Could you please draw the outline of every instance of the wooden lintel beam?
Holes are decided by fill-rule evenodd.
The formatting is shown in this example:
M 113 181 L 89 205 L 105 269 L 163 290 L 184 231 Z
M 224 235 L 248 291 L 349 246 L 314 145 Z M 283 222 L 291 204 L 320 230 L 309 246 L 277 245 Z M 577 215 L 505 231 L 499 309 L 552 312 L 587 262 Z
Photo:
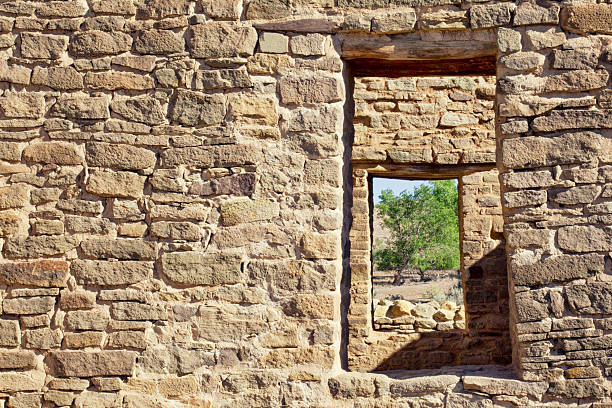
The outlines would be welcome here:
M 472 173 L 491 170 L 495 168 L 496 164 L 468 164 L 446 165 L 425 165 L 403 164 L 369 163 L 354 163 L 352 167 L 366 170 L 370 176 L 386 177 L 418 180 L 427 179 L 445 179 L 461 177 Z
M 358 59 L 348 60 L 352 75 L 356 77 L 368 77 L 370 76 L 392 78 L 436 75 L 434 76 L 453 75 L 496 75 L 496 62 L 495 57 L 475 57 L 464 59 L 414 60 L 402 60 Z

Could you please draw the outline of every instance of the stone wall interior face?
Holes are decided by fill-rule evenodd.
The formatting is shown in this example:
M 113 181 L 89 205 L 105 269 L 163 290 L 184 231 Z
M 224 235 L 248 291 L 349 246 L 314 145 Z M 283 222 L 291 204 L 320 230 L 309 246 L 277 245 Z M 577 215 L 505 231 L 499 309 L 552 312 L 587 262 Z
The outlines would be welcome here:
M 511 362 L 509 323 L 508 286 L 498 170 L 495 166 L 495 114 L 493 107 L 495 83 L 492 77 L 420 77 L 382 78 L 355 78 L 354 94 L 355 108 L 355 133 L 352 157 L 353 167 L 353 196 L 350 263 L 351 267 L 351 304 L 349 310 L 349 336 L 348 359 L 350 368 L 359 371 L 436 368 L 455 365 L 505 365 Z M 420 179 L 458 177 L 462 279 L 465 295 L 465 313 L 452 318 L 450 324 L 436 321 L 434 307 L 416 308 L 406 313 L 397 311 L 398 319 L 380 319 L 381 307 L 372 309 L 371 222 L 373 212 L 370 174 L 381 175 L 399 175 Z
M 611 126 L 612 93 L 610 89 L 612 4 L 590 2 L 467 2 L 438 0 L 13 0 L 0 2 L 0 407 L 153 407 L 369 407 L 562 406 L 603 408 L 610 400 L 612 311 Z M 424 372 L 362 373 L 376 367 L 381 355 L 368 350 L 396 350 L 402 338 L 372 338 L 369 283 L 368 178 L 378 173 L 435 169 L 461 179 L 464 215 L 464 277 L 481 280 L 474 287 L 474 310 L 467 310 L 467 331 L 478 333 L 473 356 L 462 352 L 462 363 L 479 364 Z M 394 105 L 353 101 L 348 59 L 466 60 L 497 57 L 497 88 L 486 78 L 460 83 L 454 100 L 450 88 L 426 87 L 451 99 L 434 127 L 425 101 L 398 98 Z M 513 369 L 480 366 L 508 357 L 504 330 L 510 326 Z M 393 93 L 418 94 L 418 82 L 394 83 Z M 507 252 L 507 292 L 501 263 L 504 241 Z M 495 254 L 485 269 L 474 268 L 484 254 Z M 366 111 L 368 115 L 352 119 L 354 102 Z M 442 348 L 438 365 L 445 365 L 449 354 Z M 377 129 L 369 141 L 365 123 Z M 451 174 L 454 165 L 470 172 Z M 355 92 L 370 93 L 365 82 Z

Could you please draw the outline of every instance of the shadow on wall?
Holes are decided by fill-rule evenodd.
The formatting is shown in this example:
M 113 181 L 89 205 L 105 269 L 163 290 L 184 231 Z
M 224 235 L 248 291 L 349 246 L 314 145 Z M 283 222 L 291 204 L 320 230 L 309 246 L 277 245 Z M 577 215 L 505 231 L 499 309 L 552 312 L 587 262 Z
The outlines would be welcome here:
M 512 354 L 509 328 L 508 285 L 505 249 L 503 245 L 499 245 L 480 259 L 465 268 L 464 279 L 464 290 L 467 325 L 466 330 L 437 331 L 416 333 L 397 339 L 403 344 L 398 351 L 392 336 L 389 340 L 390 344 L 380 345 L 394 351 L 372 371 L 382 371 L 404 369 L 429 369 L 460 365 L 506 365 L 512 362 Z

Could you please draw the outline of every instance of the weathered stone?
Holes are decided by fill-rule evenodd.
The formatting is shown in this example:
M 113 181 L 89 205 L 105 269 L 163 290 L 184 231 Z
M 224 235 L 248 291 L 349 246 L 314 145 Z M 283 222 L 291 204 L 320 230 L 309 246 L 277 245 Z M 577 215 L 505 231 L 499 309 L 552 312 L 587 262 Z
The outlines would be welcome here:
M 569 286 L 564 290 L 571 309 L 579 313 L 592 314 L 607 314 L 612 313 L 612 284 L 608 282 L 590 282 L 587 284 L 581 284 Z
M 55 297 L 42 297 L 27 298 L 23 297 L 22 298 L 4 299 L 3 304 L 2 304 L 4 313 L 14 315 L 27 315 L 48 313 L 49 311 L 53 310 L 55 303 Z
M 546 7 L 538 6 L 537 4 L 528 2 L 522 2 L 516 9 L 513 21 L 513 25 L 525 25 L 548 24 L 557 24 L 559 21 L 559 16 L 560 8 L 557 4 Z
M 340 101 L 342 97 L 341 90 L 341 84 L 337 78 L 321 76 L 317 77 L 296 77 L 284 76 L 279 82 L 281 99 L 283 103 L 292 105 L 315 104 L 329 103 L 333 102 Z
M 82 75 L 77 70 L 70 66 L 68 67 L 54 67 L 44 68 L 36 66 L 34 69 L 32 76 L 32 84 L 45 86 L 62 91 L 78 89 L 82 89 L 84 85 Z
M 85 85 L 92 89 L 119 90 L 119 89 L 136 90 L 145 90 L 154 88 L 154 82 L 152 78 L 138 74 L 127 72 L 89 72 L 84 76 Z
M 545 116 L 536 117 L 532 124 L 532 128 L 538 132 L 551 132 L 559 130 L 589 128 L 612 128 L 612 110 L 593 111 L 583 110 L 556 110 Z
M 40 258 L 44 257 L 62 255 L 76 247 L 78 242 L 74 237 L 58 236 L 30 236 L 28 237 L 14 237 L 6 241 L 4 250 L 8 256 L 16 258 Z
M 48 364 L 52 374 L 59 377 L 83 377 L 106 376 L 131 376 L 135 363 L 136 353 L 128 351 L 107 351 L 93 352 L 71 351 L 51 351 L 48 356 Z
M 564 44 L 566 41 L 566 34 L 561 30 L 557 28 L 541 27 L 543 28 L 531 28 L 527 30 L 525 34 L 533 49 L 538 50 L 555 47 Z
M 128 97 L 124 98 L 118 97 L 114 98 L 110 105 L 112 111 L 122 116 L 128 120 L 145 123 L 145 124 L 152 125 L 163 123 L 165 119 L 165 113 L 159 101 L 156 99 L 146 96 L 140 97 Z
M 23 333 L 23 341 L 25 348 L 44 350 L 47 350 L 60 347 L 63 335 L 61 329 L 39 328 L 41 329 L 28 330 Z
M 93 30 L 79 33 L 74 35 L 70 44 L 70 52 L 75 55 L 82 56 L 91 56 L 114 55 L 129 51 L 132 45 L 132 37 L 122 32 L 114 32 L 108 33 L 106 32 Z
M 589 225 L 591 226 L 569 226 L 560 228 L 557 237 L 559 248 L 572 252 L 612 251 L 612 227 Z
M 0 368 L 4 370 L 27 369 L 35 368 L 36 364 L 36 356 L 33 352 L 29 351 L 4 351 L 0 353 Z M 17 344 L 1 344 L 4 346 L 13 346 Z
M 18 321 L 12 320 L 0 320 L 0 346 L 5 347 L 15 347 L 20 345 L 21 341 L 19 326 Z M 1 366 L 1 364 L 7 365 L 18 364 L 16 363 L 12 363 L 13 359 L 10 355 L 6 356 L 0 355 L 0 365 L 3 369 L 6 368 L 22 368 L 20 367 L 7 367 Z M 34 364 L 33 360 L 30 364 Z M 16 360 L 21 362 L 21 359 Z M 33 356 L 31 359 L 34 360 Z
M 387 13 L 382 15 L 376 16 L 372 19 L 372 32 L 389 34 L 393 34 L 413 31 L 416 23 L 416 14 L 414 10 L 410 10 L 402 12 Z
M 145 17 L 160 19 L 171 17 L 180 16 L 188 14 L 189 8 L 189 0 L 147 0 L 139 5 L 138 14 L 141 14 Z
M 475 5 L 470 8 L 470 23 L 472 28 L 483 28 L 507 25 L 511 22 L 512 12 L 516 6 L 512 3 L 499 3 L 501 4 L 481 5 Z
M 503 195 L 505 207 L 512 208 L 538 205 L 546 203 L 547 199 L 547 191 L 527 190 L 522 191 L 514 192 L 508 192 Z
M 23 157 L 26 161 L 42 163 L 49 163 L 61 165 L 77 165 L 82 163 L 83 159 L 77 150 L 74 144 L 63 142 L 43 142 L 30 145 L 23 150 Z
M 533 70 L 539 68 L 543 66 L 545 61 L 545 56 L 541 54 L 533 52 L 519 52 L 500 58 L 500 62 L 506 67 L 515 70 L 524 71 Z
M 334 187 L 340 187 L 341 183 L 340 176 L 340 164 L 334 160 L 310 160 L 306 162 L 304 170 L 304 182 L 308 184 L 319 186 L 328 185 Z M 389 156 L 393 156 L 391 152 Z
M 564 11 L 563 28 L 573 32 L 586 33 L 591 33 L 612 34 L 612 4 L 574 4 L 564 7 Z
M 246 69 L 242 68 L 237 69 L 219 69 L 203 71 L 197 73 L 196 80 L 196 89 L 222 89 L 245 88 L 249 88 L 253 87 L 253 83 L 250 78 Z
M 61 309 L 66 310 L 88 309 L 92 308 L 95 304 L 96 296 L 93 292 L 77 291 L 72 291 L 64 290 L 59 294 L 61 295 L 59 305 Z
M 598 69 L 596 70 L 576 70 L 557 75 L 547 77 L 545 83 L 540 89 L 544 92 L 548 93 L 553 92 L 573 92 L 593 90 L 605 87 L 609 78 L 609 73 L 605 70 Z
M 430 376 L 426 376 L 393 381 L 390 385 L 390 394 L 396 397 L 410 397 L 415 394 L 426 393 L 442 392 L 450 388 L 459 382 L 460 378 L 454 375 L 434 375 Z
M 196 25 L 191 28 L 193 36 L 189 44 L 191 56 L 195 58 L 224 58 L 243 57 L 253 55 L 257 40 L 257 33 L 255 29 L 238 23 L 222 22 L 210 22 Z
M 197 252 L 175 252 L 173 253 L 167 253 L 162 256 L 162 269 L 166 277 L 172 282 L 191 285 L 223 285 L 239 283 L 243 280 L 242 269 L 242 255 L 231 253 L 217 253 L 209 254 Z
M 64 287 L 68 278 L 68 263 L 62 260 L 42 260 L 19 263 L 0 263 L 0 282 L 10 286 L 13 285 L 22 285 L 42 287 Z
M 522 49 L 521 38 L 521 33 L 516 30 L 507 28 L 499 28 L 497 42 L 499 51 L 504 53 L 516 51 L 520 51 Z
M 156 256 L 156 246 L 154 242 L 149 242 L 137 239 L 89 238 L 81 242 L 81 249 L 84 255 L 92 258 L 103 259 L 113 258 L 123 260 L 153 260 Z M 127 263 L 125 267 L 130 266 Z M 105 266 L 110 268 L 111 265 Z
M 4 209 L 24 207 L 29 200 L 28 194 L 29 192 L 28 188 L 23 184 L 13 184 L 7 187 L 0 187 L 0 209 Z
M 44 372 L 30 371 L 28 372 L 6 372 L 0 373 L 0 392 L 7 393 L 13 393 L 23 391 L 41 391 L 45 381 L 45 377 Z
M 312 233 L 308 233 L 303 235 L 300 241 L 300 247 L 304 257 L 316 259 L 337 259 L 340 254 L 340 239 L 338 235 L 333 233 L 324 234 Z
M 105 331 L 110 321 L 110 317 L 108 313 L 105 309 L 94 309 L 92 310 L 80 310 L 67 312 L 64 319 L 64 324 L 67 330 L 71 331 L 84 330 L 90 330 Z
M 300 35 L 291 38 L 291 52 L 296 55 L 307 56 L 324 56 L 326 53 L 325 47 L 326 37 L 317 33 Z
M 237 225 L 241 223 L 268 220 L 279 216 L 280 207 L 278 203 L 265 199 L 257 199 L 253 200 L 246 198 L 242 198 L 224 202 L 220 207 L 223 224 L 227 226 Z
M 239 20 L 242 12 L 242 0 L 199 0 L 198 2 L 206 14 L 214 19 L 227 20 Z
M 70 119 L 106 119 L 110 118 L 109 105 L 107 97 L 78 97 L 66 96 L 64 97 L 60 97 L 56 103 L 52 107 L 51 112 L 53 115 Z
M 190 222 L 156 222 L 151 224 L 150 231 L 151 236 L 164 239 L 193 241 L 198 241 L 203 238 L 203 234 L 198 226 Z
M 112 168 L 127 170 L 137 170 L 149 168 L 153 168 L 156 163 L 156 154 L 150 150 L 127 145 L 119 145 L 113 144 L 92 142 L 87 144 L 86 153 L 86 160 L 90 166 Z
M 8 237 L 16 235 L 19 231 L 24 220 L 22 216 L 18 212 L 10 211 L 4 211 L 0 213 L 0 237 Z
M 467 114 L 446 112 L 442 117 L 440 121 L 440 125 L 443 126 L 453 127 L 478 124 L 479 122 L 478 118 L 471 114 Z
M 185 90 L 179 90 L 174 105 L 171 110 L 171 119 L 187 126 L 198 126 L 205 125 L 207 126 L 219 124 L 224 120 L 226 113 L 225 99 L 223 95 L 208 95 L 197 92 Z
M 543 381 L 539 382 L 526 382 L 512 379 L 470 376 L 462 377 L 465 390 L 475 390 L 483 392 L 490 395 L 501 395 L 528 396 L 537 397 L 543 394 L 548 389 L 548 383 Z
M 532 286 L 549 284 L 555 282 L 562 282 L 577 279 L 587 278 L 595 275 L 603 271 L 604 265 L 604 261 L 603 256 L 594 254 L 586 255 L 560 255 L 543 259 L 534 263 L 512 263 L 513 281 L 518 285 Z
M 247 19 L 279 19 L 288 16 L 290 13 L 289 0 L 254 0 L 248 6 L 246 15 Z
M 592 203 L 599 194 L 601 190 L 601 188 L 595 185 L 589 185 L 585 186 L 579 186 L 557 192 L 556 194 L 551 197 L 551 201 L 561 204 L 567 205 L 586 204 Z
M 49 35 L 34 33 L 28 33 L 24 32 L 20 34 L 21 38 L 21 53 L 23 57 L 35 59 L 57 59 L 67 50 L 68 42 L 68 38 L 65 36 Z
M 271 53 L 284 54 L 288 52 L 289 42 L 289 38 L 285 35 L 277 33 L 265 32 L 260 35 L 259 40 L 259 47 L 261 52 L 267 53 Z
M 220 195 L 250 195 L 253 193 L 255 186 L 255 175 L 252 173 L 242 173 L 244 174 L 239 174 L 212 179 L 200 184 L 192 184 L 189 192 L 193 194 L 198 194 L 203 196 Z
M 167 320 L 168 318 L 167 312 L 163 306 L 164 305 L 151 305 L 132 302 L 118 302 L 112 304 L 111 313 L 112 317 L 117 320 Z
M 607 395 L 609 392 L 601 379 L 574 379 L 572 380 L 568 380 L 561 382 L 552 382 L 548 391 L 550 395 L 567 398 L 592 398 L 603 397 Z
M 5 116 L 11 118 L 30 118 L 34 119 L 39 118 L 45 113 L 45 101 L 42 95 L 34 93 L 6 93 L 4 97 L 0 98 L 0 106 Z
M 146 178 L 135 173 L 127 172 L 116 172 L 105 170 L 91 170 L 86 186 L 86 190 L 90 193 L 103 197 L 140 198 L 143 194 Z
M 242 166 L 249 164 L 255 164 L 263 160 L 261 148 L 248 145 L 221 145 L 219 146 L 205 146 L 178 148 L 167 150 L 162 153 L 162 160 L 165 166 L 174 166 L 179 165 L 192 166 L 201 168 Z
M 517 317 L 519 322 L 525 322 L 536 321 L 550 317 L 549 316 L 549 312 L 548 305 L 539 301 L 536 293 L 524 292 L 516 295 L 516 301 L 515 301 Z
M 91 9 L 94 13 L 105 14 L 132 15 L 136 13 L 136 9 L 133 3 L 133 0 L 95 0 L 90 4 Z
M 7 60 L 0 60 L 0 81 L 5 82 L 20 84 L 26 85 L 30 83 L 31 69 L 22 66 L 16 65 L 8 65 Z
M 143 54 L 164 55 L 182 52 L 185 50 L 185 42 L 181 35 L 176 34 L 172 31 L 166 30 L 148 30 L 140 33 L 136 38 L 134 44 L 134 48 L 138 53 Z
M 277 126 L 279 118 L 277 102 L 274 98 L 270 98 L 254 97 L 241 95 L 238 97 L 231 97 L 229 104 L 231 113 L 235 121 L 254 125 L 258 125 Z
M 502 154 L 504 165 L 509 168 L 515 169 L 530 168 L 587 162 L 591 160 L 597 156 L 602 146 L 602 142 L 601 138 L 598 134 L 591 132 L 582 132 L 578 133 L 572 133 L 550 138 L 546 137 L 527 137 L 503 140 Z
M 591 69 L 597 66 L 599 58 L 599 52 L 592 50 L 555 50 L 554 55 L 553 68 L 560 69 Z

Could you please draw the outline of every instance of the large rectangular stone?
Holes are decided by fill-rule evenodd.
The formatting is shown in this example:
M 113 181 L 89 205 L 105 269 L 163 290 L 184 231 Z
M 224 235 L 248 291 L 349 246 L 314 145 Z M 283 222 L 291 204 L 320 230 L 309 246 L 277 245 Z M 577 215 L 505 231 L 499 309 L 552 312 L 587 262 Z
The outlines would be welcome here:
M 207 22 L 207 23 L 195 25 L 191 29 L 192 36 L 188 46 L 192 57 L 199 58 L 225 58 L 244 57 L 253 55 L 258 38 L 256 29 L 239 23 L 227 22 Z
M 91 170 L 86 186 L 86 190 L 90 193 L 103 197 L 138 198 L 143 195 L 146 178 L 135 173 L 122 171 Z
M 563 282 L 578 279 L 582 279 L 590 277 L 604 271 L 604 255 L 592 254 L 586 255 L 560 255 L 546 258 L 531 264 L 526 264 L 513 262 L 512 267 L 513 282 L 518 285 L 533 286 L 549 284 L 555 282 Z
M 192 166 L 202 168 L 243 166 L 249 164 L 255 164 L 263 159 L 262 149 L 259 147 L 248 145 L 220 145 L 218 146 L 204 146 L 177 148 L 165 150 L 162 154 L 162 161 L 164 166 L 169 167 L 173 167 L 179 165 Z
M 560 248 L 571 252 L 585 252 L 608 251 L 612 251 L 612 226 L 605 226 L 585 225 L 583 226 L 567 226 L 559 229 L 557 239 Z
M 36 366 L 36 356 L 33 352 L 29 351 L 4 351 L 0 353 L 0 369 L 7 370 L 35 368 Z
M 219 285 L 234 284 L 242 281 L 244 277 L 242 273 L 242 255 L 231 253 L 217 253 L 209 254 L 192 251 L 190 252 L 181 252 L 167 253 L 162 256 L 162 270 L 166 277 L 172 282 L 181 284 L 196 285 Z
M 586 284 L 573 285 L 565 287 L 565 294 L 571 309 L 578 313 L 585 314 L 612 314 L 612 282 L 590 282 Z
M 564 7 L 563 14 L 563 27 L 570 31 L 581 33 L 589 33 L 612 34 L 612 4 L 605 4 L 571 4 Z
M 80 244 L 84 255 L 92 258 L 103 259 L 113 258 L 123 260 L 154 260 L 156 257 L 156 243 L 150 242 L 139 239 L 107 238 L 101 237 L 99 238 L 90 238 L 85 240 Z
M 71 265 L 71 271 L 79 284 L 99 286 L 118 286 L 134 284 L 146 279 L 152 275 L 153 271 L 153 262 L 129 261 L 104 261 L 74 260 Z
M 19 285 L 46 287 L 65 287 L 68 277 L 69 266 L 67 262 L 62 260 L 42 260 L 36 261 L 17 263 L 0 263 L 0 282 L 10 286 Z
M 107 376 L 129 376 L 133 374 L 133 370 L 135 365 L 136 353 L 129 351 L 103 351 L 95 352 L 73 351 L 54 351 L 48 354 L 48 364 L 52 375 L 60 377 L 84 377 Z
M 291 77 L 287 76 L 280 79 L 279 84 L 281 99 L 283 103 L 292 105 L 319 104 L 336 102 L 342 100 L 342 88 L 341 83 L 338 78 L 322 76 L 314 77 Z
M 86 159 L 89 166 L 111 168 L 125 170 L 137 170 L 151 168 L 155 167 L 156 161 L 156 154 L 151 150 L 123 144 L 113 144 L 93 142 L 87 144 L 86 153 Z
M 0 209 L 4 209 L 24 207 L 29 201 L 28 189 L 26 185 L 21 183 L 19 184 L 13 184 L 7 187 L 0 187 Z
M 532 129 L 537 132 L 552 132 L 560 130 L 581 129 L 583 128 L 608 129 L 612 128 L 612 110 L 571 110 L 559 110 L 553 111 L 547 115 L 538 117 L 533 120 Z

